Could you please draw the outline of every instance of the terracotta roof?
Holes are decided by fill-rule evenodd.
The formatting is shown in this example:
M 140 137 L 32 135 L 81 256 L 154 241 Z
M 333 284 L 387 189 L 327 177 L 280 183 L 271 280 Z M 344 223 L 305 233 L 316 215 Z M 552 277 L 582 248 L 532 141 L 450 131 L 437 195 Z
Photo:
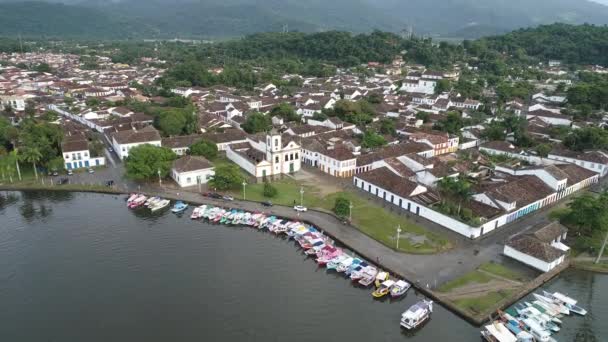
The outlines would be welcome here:
M 180 136 L 165 138 L 161 139 L 161 146 L 165 147 L 174 148 L 181 148 L 188 147 L 199 141 L 203 139 L 202 135 L 189 135 L 185 136 Z
M 508 182 L 493 189 L 488 191 L 488 195 L 493 198 L 505 203 L 511 203 L 516 202 L 518 207 L 522 207 L 536 201 L 546 197 L 554 191 L 541 180 L 535 176 L 528 175 L 526 176 L 517 177 L 514 181 Z
M 491 141 L 481 145 L 480 147 L 502 151 L 506 152 L 515 153 L 521 153 L 523 150 L 506 141 Z
M 397 157 L 412 154 L 420 153 L 420 152 L 432 150 L 432 148 L 427 145 L 422 143 L 412 142 L 398 144 L 386 146 L 380 150 L 367 154 L 359 156 L 357 159 L 357 166 L 361 166 L 368 165 L 374 162 L 388 158 Z
M 404 198 L 409 198 L 417 187 L 420 185 L 407 179 L 399 176 L 385 167 L 379 168 L 371 171 L 356 175 L 356 177 L 372 184 L 376 186 L 387 190 Z
M 88 150 L 88 144 L 87 140 L 81 139 L 77 140 L 64 141 L 62 144 L 62 152 L 66 153 L 67 152 L 83 151 Z
M 201 135 L 204 139 L 217 143 L 215 144 L 222 143 L 228 143 L 236 141 L 241 141 L 246 140 L 248 134 L 238 129 L 228 129 L 221 133 L 206 133 Z
M 598 175 L 597 173 L 574 164 L 563 164 L 554 166 L 558 169 L 565 174 L 568 179 L 568 184 L 573 185 Z
M 174 169 L 179 172 L 187 172 L 208 169 L 214 166 L 206 159 L 204 157 L 187 155 L 174 161 L 172 167 Z
M 544 242 L 550 243 L 568 231 L 568 229 L 556 221 L 547 225 L 546 223 L 542 223 L 538 225 L 539 229 L 532 233 L 535 237 Z
M 342 161 L 347 160 L 355 159 L 355 157 L 351 151 L 345 146 L 341 144 L 337 144 L 339 145 L 336 145 L 332 148 L 328 148 L 323 152 L 322 153 L 327 156 L 336 160 Z
M 143 143 L 153 141 L 160 141 L 161 139 L 159 132 L 155 128 L 151 126 L 147 126 L 139 130 L 131 130 L 121 131 L 117 132 L 112 135 L 115 140 L 120 144 L 124 144 Z
M 552 262 L 565 254 L 565 252 L 552 246 L 549 244 L 544 242 L 533 236 L 527 235 L 519 235 L 509 240 L 506 244 L 516 250 L 546 262 Z

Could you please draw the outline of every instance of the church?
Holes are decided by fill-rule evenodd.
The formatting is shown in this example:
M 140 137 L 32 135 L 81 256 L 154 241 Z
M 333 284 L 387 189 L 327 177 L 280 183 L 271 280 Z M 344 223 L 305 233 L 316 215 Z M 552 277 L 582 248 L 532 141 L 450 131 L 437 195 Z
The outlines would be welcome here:
M 252 175 L 258 178 L 270 177 L 283 174 L 292 174 L 299 171 L 301 167 L 300 158 L 300 145 L 293 140 L 293 137 L 287 136 L 283 136 L 273 129 L 270 133 L 254 135 L 248 137 L 246 142 L 231 145 L 227 148 L 226 153 L 227 157 L 242 168 Z

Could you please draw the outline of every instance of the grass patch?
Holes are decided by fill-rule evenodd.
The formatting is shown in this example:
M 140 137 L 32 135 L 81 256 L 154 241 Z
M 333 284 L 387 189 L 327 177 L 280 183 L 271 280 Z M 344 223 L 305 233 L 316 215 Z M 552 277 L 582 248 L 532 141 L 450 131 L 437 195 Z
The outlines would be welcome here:
M 485 314 L 487 311 L 492 310 L 496 307 L 498 303 L 510 297 L 515 291 L 509 290 L 500 290 L 502 291 L 490 292 L 485 295 L 473 298 L 468 298 L 455 300 L 453 303 L 460 308 L 475 315 Z
M 352 221 L 353 225 L 367 235 L 391 248 L 396 249 L 396 227 L 400 224 L 402 231 L 402 237 L 399 243 L 399 251 L 417 254 L 433 254 L 451 248 L 449 241 L 440 235 L 432 233 L 425 229 L 400 216 L 395 214 L 368 200 L 354 191 L 347 191 L 321 196 L 321 191 L 313 186 L 304 186 L 303 204 L 307 207 L 332 212 L 337 197 L 341 196 L 351 201 L 353 206 L 352 213 Z M 295 200 L 296 204 L 300 204 L 300 192 L 301 184 L 290 178 L 286 178 L 271 183 L 278 191 L 278 195 L 270 199 L 263 196 L 263 183 L 246 185 L 246 200 L 265 201 L 269 200 L 278 205 L 292 206 Z M 424 243 L 413 244 L 409 239 L 403 238 L 406 233 L 424 237 Z M 239 191 L 235 190 L 230 193 L 236 198 L 243 199 L 242 189 Z
M 499 263 L 490 262 L 482 264 L 479 268 L 484 271 L 500 277 L 515 281 L 519 281 L 522 282 L 527 280 L 523 275 L 518 272 L 511 269 Z
M 441 285 L 438 289 L 439 292 L 449 292 L 455 289 L 463 287 L 470 284 L 482 284 L 487 283 L 493 279 L 492 277 L 484 273 L 475 270 L 464 275 L 451 281 L 445 283 Z

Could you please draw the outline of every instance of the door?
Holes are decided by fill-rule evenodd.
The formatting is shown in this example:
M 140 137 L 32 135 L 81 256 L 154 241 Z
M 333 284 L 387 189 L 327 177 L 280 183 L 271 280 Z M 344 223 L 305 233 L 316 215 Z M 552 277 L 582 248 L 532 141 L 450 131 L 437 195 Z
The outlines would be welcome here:
M 289 166 L 290 171 L 288 172 L 293 173 L 295 172 L 294 167 L 294 163 L 290 163 L 290 168 Z
M 420 207 L 416 207 L 416 215 L 419 215 L 420 209 Z
M 262 177 L 265 178 L 266 178 L 267 174 L 265 169 L 263 170 L 262 171 Z
M 98 159 L 96 159 L 96 166 L 99 166 L 100 164 L 100 160 Z
M 89 161 L 87 161 L 89 160 L 85 161 L 85 167 L 87 167 L 87 169 L 90 165 Z

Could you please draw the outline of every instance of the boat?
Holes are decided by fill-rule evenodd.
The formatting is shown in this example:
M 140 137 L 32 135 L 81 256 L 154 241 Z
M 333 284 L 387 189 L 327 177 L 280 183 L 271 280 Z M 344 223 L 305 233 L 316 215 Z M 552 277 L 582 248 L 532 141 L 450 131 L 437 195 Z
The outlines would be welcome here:
M 339 265 L 342 262 L 351 257 L 347 256 L 349 255 L 342 254 L 331 260 L 326 264 L 326 268 L 329 270 L 335 270 Z
M 144 204 L 145 207 L 150 207 L 154 205 L 158 202 L 162 200 L 160 197 L 156 196 L 157 197 L 152 197 L 148 198 L 148 199 Z
M 553 332 L 560 332 L 560 327 L 556 323 L 552 322 L 551 317 L 547 315 L 540 312 L 533 307 L 528 307 L 527 310 L 522 311 L 520 315 L 521 319 L 528 319 L 532 320 L 545 330 L 549 330 Z
M 185 203 L 181 201 L 177 201 L 171 210 L 174 213 L 181 213 L 185 211 L 188 207 L 188 204 Z
M 147 198 L 145 195 L 140 195 L 128 204 L 128 207 L 132 209 L 137 208 L 141 206 L 146 202 Z
M 331 252 L 326 254 L 316 259 L 316 261 L 320 266 L 324 266 L 325 265 L 333 259 L 337 257 L 343 253 L 341 249 L 337 248 L 333 248 L 335 249 Z
M 565 306 L 560 303 L 555 302 L 552 298 L 547 297 L 534 293 L 533 296 L 539 301 L 544 303 L 551 308 L 556 311 L 560 313 L 565 315 L 569 315 L 570 314 L 570 310 Z
M 358 283 L 363 286 L 366 287 L 370 286 L 374 281 L 375 280 L 378 273 L 378 271 L 375 267 L 371 266 L 369 266 L 362 270 L 362 275 Z
M 511 333 L 511 331 L 501 322 L 495 321 L 491 324 L 487 325 L 482 328 L 481 334 L 484 339 L 489 342 L 518 342 L 518 338 Z
M 194 209 L 190 217 L 190 218 L 194 220 L 202 218 L 202 216 L 206 208 L 206 205 L 203 205 L 195 208 Z
M 134 194 L 130 194 L 130 195 L 127 199 L 127 204 L 132 202 L 134 200 L 139 196 L 139 194 L 133 193 Z
M 375 282 L 375 286 L 378 287 L 385 281 L 389 279 L 389 274 L 388 272 L 380 271 L 376 276 Z
M 315 255 L 321 250 L 327 246 L 321 239 L 314 244 L 313 243 L 313 247 L 305 251 L 304 253 L 309 256 Z
M 390 290 L 390 294 L 392 298 L 397 298 L 403 295 L 408 291 L 411 286 L 411 285 L 403 280 L 398 280 L 392 287 Z
M 577 301 L 569 297 L 558 292 L 552 294 L 545 291 L 543 291 L 543 295 L 547 297 L 552 298 L 555 302 L 560 303 L 570 310 L 570 311 L 575 313 L 579 315 L 585 316 L 587 314 L 587 310 L 577 305 Z
M 161 199 L 161 200 L 157 202 L 152 206 L 150 208 L 151 212 L 155 212 L 163 209 L 170 205 L 170 200 L 165 199 Z
M 372 296 L 375 298 L 381 298 L 389 294 L 390 290 L 394 286 L 395 282 L 394 280 L 388 280 L 384 281 L 376 290 L 372 292 Z
M 546 330 L 533 320 L 529 319 L 523 319 L 522 321 L 525 327 L 525 330 L 529 332 L 538 342 L 547 342 L 551 341 L 551 333 Z
M 502 313 L 504 312 L 499 311 L 499 313 L 504 322 L 505 327 L 511 331 L 515 336 L 517 338 L 517 342 L 534 342 L 534 337 L 527 331 L 523 330 L 524 324 L 507 313 Z
M 340 273 L 345 272 L 355 260 L 355 258 L 351 257 L 349 257 L 344 260 L 336 267 L 336 271 Z
M 432 309 L 433 302 L 431 301 L 422 300 L 412 306 L 402 314 L 402 317 L 400 323 L 401 326 L 409 330 L 415 329 L 430 319 L 433 308 Z
M 352 270 L 349 276 L 350 278 L 353 282 L 357 282 L 363 277 L 364 273 L 363 273 L 365 269 L 366 269 L 371 266 L 365 262 L 361 262 L 359 266 Z

